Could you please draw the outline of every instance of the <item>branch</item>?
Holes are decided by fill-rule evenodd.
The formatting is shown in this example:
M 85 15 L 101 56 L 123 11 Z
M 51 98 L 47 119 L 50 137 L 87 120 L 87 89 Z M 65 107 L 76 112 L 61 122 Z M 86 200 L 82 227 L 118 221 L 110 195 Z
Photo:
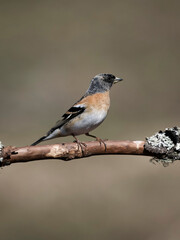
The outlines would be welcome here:
M 8 146 L 3 149 L 3 156 L 4 160 L 9 161 L 9 163 L 21 162 L 25 162 L 37 160 L 49 159 L 53 159 L 70 160 L 78 158 L 83 158 L 95 155 L 114 154 L 138 154 L 142 155 L 144 150 L 144 141 L 105 141 L 106 147 L 106 151 L 103 144 L 101 144 L 97 141 L 92 141 L 90 142 L 84 142 L 87 146 L 82 146 L 83 150 L 75 143 L 58 144 L 50 145 L 46 145 L 30 146 L 19 148 Z
M 82 150 L 77 143 L 68 143 L 49 145 L 44 145 L 21 147 L 11 147 L 13 146 L 4 147 L 0 143 L 0 165 L 3 166 L 19 162 L 25 162 L 38 160 L 53 159 L 58 159 L 66 161 L 79 158 L 83 158 L 96 155 L 125 154 L 132 155 L 153 156 L 153 160 L 162 162 L 165 167 L 167 164 L 176 160 L 180 160 L 180 128 L 175 127 L 164 130 L 164 132 L 160 131 L 154 135 L 146 139 L 146 141 L 105 141 L 106 147 L 103 144 L 96 141 L 86 142 L 82 145 Z

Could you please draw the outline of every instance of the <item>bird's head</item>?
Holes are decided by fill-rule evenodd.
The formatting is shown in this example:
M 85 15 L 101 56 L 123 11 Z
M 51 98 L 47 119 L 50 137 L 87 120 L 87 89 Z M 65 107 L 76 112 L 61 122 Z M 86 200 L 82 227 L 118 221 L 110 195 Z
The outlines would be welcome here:
M 99 74 L 94 77 L 94 81 L 98 81 L 97 80 L 103 83 L 107 83 L 111 86 L 114 84 L 123 80 L 122 78 L 115 77 L 115 76 L 111 74 L 107 74 L 103 73 L 104 74 Z
M 117 83 L 123 80 L 122 78 L 115 77 L 115 76 L 111 74 L 107 74 L 103 73 L 104 74 L 99 74 L 94 77 L 91 81 L 90 88 L 89 86 L 88 92 L 92 94 L 92 93 L 101 92 L 109 91 L 113 84 Z

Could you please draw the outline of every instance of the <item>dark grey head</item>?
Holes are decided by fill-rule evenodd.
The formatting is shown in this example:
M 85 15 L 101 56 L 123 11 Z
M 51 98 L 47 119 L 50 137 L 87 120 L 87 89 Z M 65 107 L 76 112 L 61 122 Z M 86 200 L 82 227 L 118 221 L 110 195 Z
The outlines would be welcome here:
M 89 89 L 87 91 L 88 94 L 93 94 L 98 92 L 102 92 L 109 91 L 113 84 L 114 84 L 123 80 L 123 79 L 115 77 L 114 75 L 110 74 L 99 74 L 95 76 L 91 81 L 91 83 Z

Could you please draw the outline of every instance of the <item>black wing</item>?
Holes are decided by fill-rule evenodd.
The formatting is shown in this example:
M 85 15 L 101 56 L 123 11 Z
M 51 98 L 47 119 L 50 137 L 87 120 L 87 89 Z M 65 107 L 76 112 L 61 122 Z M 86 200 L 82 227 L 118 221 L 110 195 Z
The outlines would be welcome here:
M 81 106 L 78 105 L 77 107 L 75 106 L 72 107 L 63 115 L 61 120 L 57 121 L 56 125 L 52 128 L 50 130 L 47 134 L 47 136 L 53 132 L 55 130 L 61 127 L 65 124 L 70 120 L 81 114 L 83 111 L 84 113 L 85 107 Z
M 82 104 L 82 106 L 79 105 L 75 106 L 75 105 L 72 107 L 62 116 L 62 120 L 59 120 L 54 127 L 50 129 L 46 135 L 42 137 L 32 144 L 30 145 L 33 146 L 34 146 L 46 139 L 46 137 L 50 135 L 52 132 L 61 127 L 65 124 L 70 120 L 77 116 L 83 112 L 84 112 L 85 108 Z

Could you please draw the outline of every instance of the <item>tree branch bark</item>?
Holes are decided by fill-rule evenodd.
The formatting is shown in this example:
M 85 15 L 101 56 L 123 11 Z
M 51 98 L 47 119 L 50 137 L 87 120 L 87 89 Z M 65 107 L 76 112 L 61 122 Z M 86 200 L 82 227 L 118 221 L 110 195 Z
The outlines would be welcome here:
M 81 147 L 76 143 L 68 143 L 49 145 L 28 146 L 24 147 L 11 147 L 13 146 L 4 147 L 0 142 L 0 166 L 11 165 L 9 164 L 20 162 L 25 162 L 38 160 L 53 159 L 58 159 L 67 161 L 69 160 L 88 157 L 96 155 L 111 155 L 109 154 L 118 155 L 123 154 L 134 155 L 153 156 L 153 160 L 162 162 L 164 166 L 176 160 L 180 160 L 180 128 L 174 127 L 172 128 L 167 128 L 164 132 L 160 131 L 154 135 L 150 137 L 146 138 L 146 141 L 114 141 L 110 140 L 105 142 L 106 146 L 102 143 L 101 144 L 97 141 L 86 142 L 81 145 Z
M 4 148 L 2 152 L 3 160 L 1 165 L 7 165 L 12 163 L 33 161 L 35 160 L 56 159 L 64 160 L 66 161 L 79 158 L 83 158 L 96 155 L 115 154 L 119 154 L 142 155 L 151 155 L 146 153 L 145 152 L 144 147 L 145 141 L 105 141 L 106 147 L 106 151 L 104 144 L 101 144 L 97 141 L 92 141 L 90 142 L 84 142 L 86 145 L 86 147 L 82 145 L 82 149 L 75 143 L 58 144 L 48 145 L 29 146 L 25 147 L 13 147 L 9 146 Z

